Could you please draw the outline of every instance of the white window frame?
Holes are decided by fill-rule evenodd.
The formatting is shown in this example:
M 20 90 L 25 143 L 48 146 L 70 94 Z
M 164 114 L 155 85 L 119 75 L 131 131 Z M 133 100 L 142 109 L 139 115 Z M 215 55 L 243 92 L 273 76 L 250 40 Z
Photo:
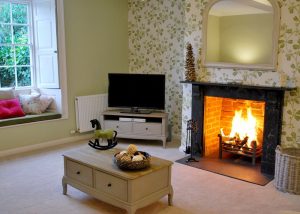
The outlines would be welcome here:
M 57 31 L 58 55 L 58 62 L 59 76 L 61 95 L 61 105 L 62 109 L 61 110 L 63 120 L 68 118 L 68 114 L 67 83 L 67 72 L 66 57 L 65 36 L 64 14 L 64 0 L 56 0 L 57 22 Z
M 22 24 L 14 23 L 12 17 L 12 8 L 10 8 L 10 23 L 2 23 L 2 24 L 10 26 L 12 35 L 11 35 L 13 40 L 14 37 L 13 32 L 13 26 L 27 26 L 28 28 L 28 40 L 29 40 L 28 44 L 14 44 L 16 43 L 8 44 L 0 44 L 3 46 L 13 47 L 18 46 L 28 46 L 30 50 L 30 65 L 25 65 L 27 66 L 21 65 L 16 65 L 16 60 L 15 60 L 14 61 L 14 65 L 6 65 L 0 66 L 3 68 L 8 67 L 6 68 L 12 67 L 14 68 L 15 80 L 15 87 L 19 89 L 26 89 L 34 87 L 35 83 L 35 68 L 34 63 L 35 65 L 34 54 L 34 45 L 33 32 L 34 32 L 32 20 L 32 4 L 30 0 L 0 0 L 2 2 L 7 2 L 11 4 L 27 4 L 28 6 L 27 16 L 28 23 L 26 24 Z M 29 86 L 18 86 L 17 75 L 17 68 L 21 68 L 19 67 L 30 67 L 31 75 L 31 85 Z M 17 59 L 16 58 L 16 52 L 14 47 L 14 54 L 13 52 L 14 59 Z
M 67 85 L 67 74 L 66 55 L 65 38 L 64 15 L 64 0 L 55 0 L 56 4 L 56 22 L 57 38 L 58 66 L 59 84 L 59 88 L 50 89 L 44 88 L 46 89 L 40 89 L 42 94 L 46 94 L 54 96 L 55 101 L 57 105 L 57 112 L 62 113 L 62 119 L 66 119 L 69 117 L 68 110 Z M 31 24 L 30 41 L 32 44 L 31 59 L 32 73 L 31 79 L 32 85 L 29 87 L 19 87 L 15 89 L 20 93 L 23 91 L 27 90 L 30 88 L 34 88 L 37 86 L 36 65 L 35 55 L 34 46 L 34 32 L 33 19 L 32 15 L 33 13 L 33 9 L 32 0 L 7 0 L 5 1 L 13 2 L 22 3 L 26 2 L 30 4 L 31 8 L 29 8 L 29 14 L 28 14 Z

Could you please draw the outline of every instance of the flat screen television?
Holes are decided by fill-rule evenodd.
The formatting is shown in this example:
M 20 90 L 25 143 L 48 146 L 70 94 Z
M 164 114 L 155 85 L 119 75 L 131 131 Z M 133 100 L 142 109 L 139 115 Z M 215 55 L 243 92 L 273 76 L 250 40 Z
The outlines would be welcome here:
M 109 84 L 108 89 L 108 107 L 112 107 L 125 108 L 123 112 L 140 113 L 149 113 L 153 110 L 165 110 L 165 75 L 161 74 L 141 74 L 119 73 L 108 73 L 108 80 Z M 141 111 L 141 109 L 146 109 L 146 111 Z

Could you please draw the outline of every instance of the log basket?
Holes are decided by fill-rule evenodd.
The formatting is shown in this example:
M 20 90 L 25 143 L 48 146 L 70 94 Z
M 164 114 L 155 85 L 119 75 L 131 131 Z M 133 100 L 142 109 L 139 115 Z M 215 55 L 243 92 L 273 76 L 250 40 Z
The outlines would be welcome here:
M 299 195 L 300 193 L 300 148 L 281 148 L 281 146 L 277 146 L 276 151 L 275 149 L 276 154 L 275 169 L 275 179 L 274 184 L 276 188 L 280 191 L 285 192 L 287 192 Z

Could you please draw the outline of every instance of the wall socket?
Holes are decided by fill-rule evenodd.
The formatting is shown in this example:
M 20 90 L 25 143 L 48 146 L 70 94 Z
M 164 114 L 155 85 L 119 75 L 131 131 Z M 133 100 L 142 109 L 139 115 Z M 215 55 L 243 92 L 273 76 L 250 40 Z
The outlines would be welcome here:
M 75 130 L 72 130 L 71 129 L 70 134 L 74 134 L 78 131 Z

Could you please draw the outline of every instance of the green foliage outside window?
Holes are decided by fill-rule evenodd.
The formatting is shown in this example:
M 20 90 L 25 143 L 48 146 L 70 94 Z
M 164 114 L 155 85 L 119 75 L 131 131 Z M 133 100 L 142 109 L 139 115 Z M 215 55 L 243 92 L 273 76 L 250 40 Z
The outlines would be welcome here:
M 25 86 L 31 86 L 31 75 L 30 58 L 31 52 L 29 42 L 28 11 L 28 5 L 24 4 L 20 4 L 4 2 L 0 2 L 0 87 Z

